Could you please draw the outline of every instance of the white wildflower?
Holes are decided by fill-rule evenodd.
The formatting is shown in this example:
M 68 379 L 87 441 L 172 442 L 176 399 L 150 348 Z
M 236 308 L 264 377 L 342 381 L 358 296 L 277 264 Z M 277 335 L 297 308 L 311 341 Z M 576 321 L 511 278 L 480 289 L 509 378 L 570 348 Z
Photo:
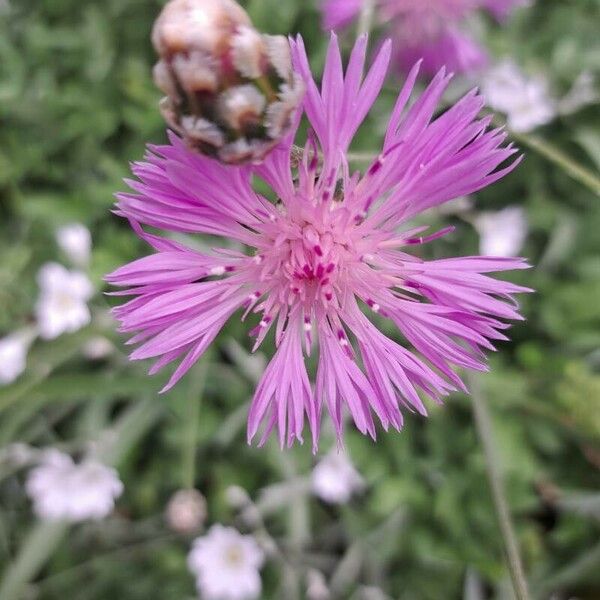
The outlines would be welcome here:
M 253 600 L 260 597 L 262 585 L 259 571 L 264 561 L 264 553 L 252 536 L 240 534 L 237 530 L 219 525 L 213 525 L 205 536 L 196 539 L 188 558 L 189 569 L 195 576 L 198 589 L 204 600 Z
M 490 256 L 509 257 L 517 256 L 521 250 L 527 236 L 528 230 L 527 218 L 524 210 L 516 205 L 497 212 L 483 212 L 475 220 L 475 226 L 480 236 L 480 251 L 482 255 Z
M 84 267 L 88 265 L 90 259 L 92 243 L 91 236 L 89 229 L 82 224 L 78 223 L 70 223 L 58 229 L 56 235 L 56 239 L 59 246 L 73 264 L 80 267 Z
M 84 273 L 77 271 L 69 271 L 61 265 L 56 263 L 48 263 L 43 266 L 38 275 L 38 281 L 41 292 L 36 307 L 36 312 L 38 327 L 41 336 L 46 339 L 53 339 L 66 332 L 75 332 L 89 323 L 91 319 L 90 311 L 86 303 L 93 295 L 93 287 L 90 281 Z
M 331 450 L 314 468 L 312 474 L 312 489 L 314 494 L 326 502 L 333 504 L 343 504 L 348 502 L 354 493 L 360 492 L 364 487 L 364 481 L 362 477 L 354 467 L 348 456 L 342 451 Z
M 9 384 L 16 380 L 22 373 L 25 370 L 28 350 L 33 338 L 29 331 L 21 331 L 8 335 L 0 340 L 0 385 L 4 385 Z
M 94 460 L 88 459 L 76 465 L 69 456 L 54 449 L 44 453 L 40 464 L 29 472 L 26 484 L 26 490 L 33 502 L 35 513 L 43 520 L 62 520 L 73 522 L 102 519 L 113 511 L 115 499 L 122 494 L 123 486 L 116 471 Z
M 482 82 L 482 92 L 489 106 L 506 114 L 509 128 L 518 132 L 528 132 L 553 120 L 557 112 L 556 104 L 549 91 L 547 82 L 543 76 L 528 78 L 514 62 L 505 61 L 489 71 Z

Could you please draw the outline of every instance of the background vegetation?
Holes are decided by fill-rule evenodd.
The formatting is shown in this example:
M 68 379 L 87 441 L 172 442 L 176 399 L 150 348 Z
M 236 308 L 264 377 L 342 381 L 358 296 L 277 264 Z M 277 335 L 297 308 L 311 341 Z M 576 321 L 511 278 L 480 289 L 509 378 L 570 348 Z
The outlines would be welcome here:
M 226 502 L 225 492 L 230 485 L 243 486 L 262 509 L 265 526 L 287 554 L 286 567 L 272 560 L 263 572 L 266 598 L 304 598 L 304 568 L 315 565 L 330 577 L 338 598 L 364 598 L 369 585 L 402 600 L 510 598 L 510 589 L 469 398 L 456 394 L 427 420 L 409 416 L 403 433 L 382 435 L 376 444 L 350 431 L 347 436 L 348 452 L 368 483 L 366 492 L 340 509 L 318 502 L 302 484 L 315 460 L 306 446 L 281 454 L 274 443 L 259 451 L 245 445 L 245 413 L 263 357 L 250 357 L 246 326 L 231 322 L 210 354 L 169 396 L 158 397 L 162 378 L 145 376 L 146 365 L 131 364 L 107 314 L 112 300 L 103 295 L 102 275 L 145 251 L 126 224 L 110 214 L 113 192 L 122 188 L 129 161 L 140 159 L 146 143 L 164 140 L 164 127 L 156 107 L 159 96 L 152 83 L 149 31 L 161 4 L 154 0 L 0 0 L 0 335 L 30 322 L 38 292 L 35 277 L 41 263 L 62 259 L 54 238 L 57 227 L 72 220 L 84 223 L 93 231 L 93 256 L 90 273 L 98 292 L 93 301 L 94 322 L 81 332 L 32 346 L 25 375 L 0 390 L 0 449 L 16 442 L 63 448 L 77 455 L 95 441 L 118 468 L 126 489 L 114 515 L 106 521 L 68 528 L 38 523 L 23 490 L 24 472 L 0 463 L 0 565 L 18 569 L 24 584 L 17 598 L 89 600 L 193 599 L 195 586 L 184 563 L 191 539 L 168 531 L 162 512 L 174 491 L 195 485 L 208 499 L 209 521 L 233 524 L 246 532 L 255 529 Z M 491 408 L 498 449 L 526 569 L 534 598 L 600 598 L 600 197 L 521 140 L 527 159 L 515 173 L 477 196 L 475 208 L 489 210 L 517 204 L 527 209 L 530 231 L 524 253 L 536 268 L 517 277 L 538 291 L 522 301 L 527 321 L 511 330 L 513 340 L 492 358 L 492 371 L 482 379 L 483 393 Z M 565 95 L 581 72 L 600 73 L 600 3 L 596 0 L 540 0 L 501 29 L 482 20 L 482 33 L 497 56 L 512 55 L 523 67 L 546 73 L 557 96 Z M 560 117 L 535 134 L 591 172 L 600 170 L 600 112 L 597 104 Z M 322 63 L 325 43 L 316 7 L 301 0 L 251 0 L 247 5 L 257 27 L 274 33 L 302 32 L 317 70 Z M 433 245 L 438 256 L 477 252 L 478 237 L 471 224 L 460 218 L 430 214 L 430 220 L 454 221 L 458 232 Z M 391 79 L 356 149 L 375 150 L 398 82 Z M 111 339 L 117 349 L 102 361 L 90 361 L 80 352 L 83 344 L 99 334 Z M 322 452 L 332 445 L 325 437 Z

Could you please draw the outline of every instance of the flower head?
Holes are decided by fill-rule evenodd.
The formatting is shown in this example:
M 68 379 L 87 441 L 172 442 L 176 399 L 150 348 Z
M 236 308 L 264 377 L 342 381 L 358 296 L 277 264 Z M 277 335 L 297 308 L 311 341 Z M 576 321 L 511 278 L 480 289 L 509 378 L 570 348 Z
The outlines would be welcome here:
M 344 74 L 336 36 L 331 38 L 321 90 L 312 78 L 301 38 L 294 45 L 295 64 L 306 84 L 305 112 L 313 129 L 298 165 L 291 136 L 259 167 L 228 167 L 190 152 L 174 134 L 166 146 L 151 147 L 145 162 L 134 165 L 133 193 L 119 194 L 118 212 L 129 219 L 136 231 L 156 252 L 119 269 L 106 279 L 134 298 L 114 311 L 123 332 L 135 332 L 133 359 L 157 358 L 152 374 L 173 361 L 180 361 L 165 390 L 173 386 L 207 349 L 226 322 L 238 310 L 258 321 L 251 331 L 257 348 L 272 331 L 277 348 L 258 385 L 249 414 L 248 437 L 251 441 L 262 428 L 261 444 L 277 426 L 281 446 L 302 439 L 306 417 L 316 448 L 323 408 L 327 408 L 339 439 L 348 412 L 360 432 L 376 437 L 376 419 L 384 429 L 403 427 L 403 410 L 427 414 L 419 391 L 438 401 L 452 390 L 465 387 L 453 367 L 486 370 L 484 349 L 494 349 L 490 340 L 504 340 L 505 320 L 520 319 L 512 295 L 527 289 L 489 277 L 488 272 L 526 268 L 524 260 L 470 257 L 425 261 L 413 251 L 451 231 L 452 227 L 427 236 L 423 227 L 409 228 L 410 220 L 425 210 L 490 185 L 515 168 L 514 148 L 503 146 L 505 132 L 488 129 L 490 118 L 477 119 L 484 101 L 473 91 L 436 119 L 433 113 L 450 79 L 442 70 L 410 108 L 406 108 L 418 73 L 418 65 L 411 71 L 391 116 L 381 152 L 363 173 L 351 173 L 347 153 L 354 135 L 379 94 L 390 59 L 390 43 L 383 45 L 366 77 L 362 79 L 367 42 L 364 36 L 357 41 Z M 143 225 L 179 232 L 211 234 L 239 242 L 247 251 L 225 248 L 204 253 L 144 230 Z M 372 323 L 381 318 L 396 326 L 406 340 L 405 346 L 385 335 Z M 252 189 L 252 176 L 262 177 L 278 199 L 274 204 Z M 315 378 L 310 377 L 305 357 L 319 347 Z
M 259 571 L 264 561 L 264 553 L 251 535 L 242 535 L 235 529 L 214 524 L 205 536 L 196 539 L 188 558 L 189 569 L 195 575 L 198 589 L 205 600 L 253 600 L 260 597 L 262 585 Z
M 340 450 L 332 450 L 313 469 L 311 480 L 313 493 L 326 502 L 333 504 L 346 504 L 354 494 L 361 491 L 364 487 L 364 480 L 345 453 Z
M 160 59 L 154 70 L 154 81 L 166 95 L 161 104 L 162 113 L 170 127 L 181 135 L 191 148 L 227 163 L 243 163 L 262 159 L 289 129 L 303 93 L 301 82 L 296 78 L 292 69 L 289 42 L 284 36 L 264 35 L 255 30 L 246 12 L 233 0 L 169 0 L 154 25 L 152 40 Z
M 472 73 L 487 64 L 487 52 L 466 30 L 465 24 L 473 13 L 479 9 L 487 10 L 499 20 L 506 18 L 514 6 L 524 3 L 524 0 L 377 0 L 376 9 L 381 21 L 389 26 L 389 31 L 394 40 L 395 62 L 401 70 L 408 71 L 417 60 L 423 59 L 422 72 L 428 74 L 433 74 L 443 66 L 455 72 Z M 324 0 L 322 5 L 323 19 L 323 26 L 326 30 L 343 28 L 353 21 L 360 12 L 364 0 Z
M 79 464 L 75 464 L 70 456 L 54 450 L 44 453 L 41 463 L 29 473 L 26 484 L 26 491 L 33 501 L 36 514 L 43 520 L 65 520 L 71 522 L 102 519 L 110 514 L 114 507 L 114 501 L 122 494 L 123 486 L 116 471 L 94 460 L 85 460 Z
M 56 263 L 47 263 L 39 270 L 38 281 L 40 288 L 40 295 L 36 307 L 36 314 L 39 331 L 42 338 L 53 339 L 64 333 L 72 333 L 82 328 L 90 322 L 91 317 L 87 302 L 93 296 L 93 286 L 85 274 L 78 271 L 69 271 L 61 265 Z

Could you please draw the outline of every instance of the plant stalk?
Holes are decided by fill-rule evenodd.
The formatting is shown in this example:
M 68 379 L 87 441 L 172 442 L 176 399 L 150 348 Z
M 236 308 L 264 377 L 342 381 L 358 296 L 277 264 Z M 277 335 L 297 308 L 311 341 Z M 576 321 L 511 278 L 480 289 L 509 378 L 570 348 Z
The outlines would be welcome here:
M 469 377 L 474 417 L 478 435 L 484 452 L 486 471 L 496 514 L 501 533 L 508 566 L 516 599 L 521 600 L 529 600 L 530 596 L 517 540 L 511 519 L 502 476 L 499 458 L 497 454 L 493 434 L 493 429 L 491 417 L 487 404 L 482 392 L 479 377 L 472 375 Z
M 373 25 L 373 21 L 375 9 L 375 0 L 363 0 L 363 6 L 359 18 L 358 24 L 358 28 L 357 32 L 359 36 L 365 34 L 370 34 Z
M 517 133 L 513 131 L 509 131 L 511 137 L 517 141 L 530 148 L 549 161 L 559 167 L 574 180 L 582 184 L 598 196 L 600 196 L 600 176 L 575 162 L 565 153 L 561 150 L 540 137 L 532 135 Z

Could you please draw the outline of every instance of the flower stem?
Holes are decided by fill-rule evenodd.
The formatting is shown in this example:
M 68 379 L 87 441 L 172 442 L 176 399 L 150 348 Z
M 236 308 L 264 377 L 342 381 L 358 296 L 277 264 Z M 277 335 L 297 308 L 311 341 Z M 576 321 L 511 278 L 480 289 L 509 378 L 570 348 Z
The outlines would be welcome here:
M 600 176 L 573 161 L 569 156 L 560 149 L 538 136 L 522 134 L 510 130 L 511 137 L 522 144 L 527 146 L 551 162 L 558 166 L 573 179 L 584 185 L 597 195 L 600 196 Z
M 375 0 L 363 0 L 363 7 L 362 7 L 358 23 L 358 35 L 369 34 L 372 28 L 375 9 Z
M 502 537 L 509 571 L 517 600 L 529 600 L 530 597 L 517 541 L 510 515 L 507 501 L 498 457 L 494 441 L 491 417 L 489 410 L 481 389 L 480 379 L 472 374 L 469 378 L 475 423 L 483 450 L 485 459 L 486 471 L 490 487 L 492 498 Z
M 184 431 L 182 440 L 183 444 L 182 451 L 182 483 L 184 489 L 195 489 L 196 468 L 196 457 L 201 404 L 206 381 L 210 357 L 205 355 L 196 367 L 193 373 L 190 374 L 189 385 L 187 392 Z

